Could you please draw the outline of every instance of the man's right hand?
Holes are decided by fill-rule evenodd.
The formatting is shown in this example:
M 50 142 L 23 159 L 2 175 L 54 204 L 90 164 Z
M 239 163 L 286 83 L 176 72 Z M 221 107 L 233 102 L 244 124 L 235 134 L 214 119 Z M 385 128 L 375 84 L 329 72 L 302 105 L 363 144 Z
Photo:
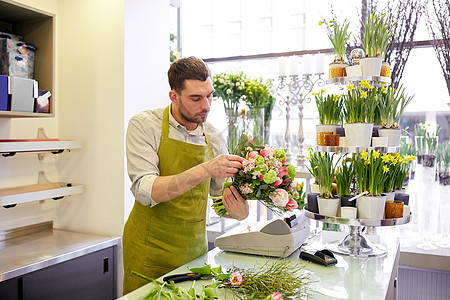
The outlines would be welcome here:
M 216 178 L 225 178 L 234 176 L 238 171 L 238 170 L 242 168 L 242 161 L 245 159 L 236 155 L 230 155 L 224 154 L 226 155 L 221 155 L 209 161 L 204 164 L 206 168 L 205 172 L 210 175 L 207 177 Z

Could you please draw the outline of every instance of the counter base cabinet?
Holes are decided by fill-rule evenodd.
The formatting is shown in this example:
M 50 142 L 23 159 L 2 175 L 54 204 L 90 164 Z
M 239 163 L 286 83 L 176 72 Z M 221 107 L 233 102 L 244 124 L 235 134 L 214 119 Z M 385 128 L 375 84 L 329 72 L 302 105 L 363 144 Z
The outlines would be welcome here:
M 9 299 L 38 300 L 44 299 L 51 300 L 57 300 L 61 299 L 70 300 L 77 300 L 81 299 L 86 300 L 92 299 L 99 300 L 106 299 L 104 300 L 116 299 L 116 269 L 117 265 L 115 260 L 116 256 L 116 247 L 111 247 L 87 255 L 54 265 L 37 271 L 32 272 L 18 278 L 13 278 L 0 283 L 0 299 L 3 300 Z

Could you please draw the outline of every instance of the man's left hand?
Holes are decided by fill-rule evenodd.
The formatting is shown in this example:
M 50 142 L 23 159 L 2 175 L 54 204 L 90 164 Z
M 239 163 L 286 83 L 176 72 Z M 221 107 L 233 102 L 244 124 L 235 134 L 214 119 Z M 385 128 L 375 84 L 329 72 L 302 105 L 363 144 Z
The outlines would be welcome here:
M 243 220 L 247 217 L 249 213 L 249 209 L 247 201 L 241 196 L 234 186 L 226 188 L 222 198 L 223 205 L 227 211 L 227 216 L 239 220 Z

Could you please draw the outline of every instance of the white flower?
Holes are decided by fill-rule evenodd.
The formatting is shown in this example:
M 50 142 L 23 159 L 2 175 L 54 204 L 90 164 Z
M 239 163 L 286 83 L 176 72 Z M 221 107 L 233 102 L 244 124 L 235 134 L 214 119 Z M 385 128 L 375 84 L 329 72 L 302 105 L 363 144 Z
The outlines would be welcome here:
M 226 92 L 228 94 L 232 94 L 232 90 L 231 89 L 227 89 Z

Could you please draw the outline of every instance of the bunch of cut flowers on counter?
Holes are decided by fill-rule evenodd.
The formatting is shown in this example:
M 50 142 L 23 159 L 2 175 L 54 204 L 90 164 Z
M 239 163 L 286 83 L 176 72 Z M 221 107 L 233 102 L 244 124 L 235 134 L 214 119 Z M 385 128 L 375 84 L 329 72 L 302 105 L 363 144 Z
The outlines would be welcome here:
M 244 199 L 253 200 L 258 200 L 268 208 L 275 212 L 278 211 L 286 212 L 297 208 L 303 206 L 305 194 L 303 191 L 303 184 L 298 184 L 295 179 L 295 167 L 287 162 L 286 150 L 272 148 L 267 145 L 262 145 L 257 138 L 252 139 L 243 134 L 238 143 L 236 154 L 241 156 L 246 159 L 242 162 L 243 166 L 234 176 L 231 182 L 225 182 L 223 188 L 234 186 Z M 227 213 L 220 196 L 210 198 L 217 199 L 212 206 L 216 213 L 221 217 Z

